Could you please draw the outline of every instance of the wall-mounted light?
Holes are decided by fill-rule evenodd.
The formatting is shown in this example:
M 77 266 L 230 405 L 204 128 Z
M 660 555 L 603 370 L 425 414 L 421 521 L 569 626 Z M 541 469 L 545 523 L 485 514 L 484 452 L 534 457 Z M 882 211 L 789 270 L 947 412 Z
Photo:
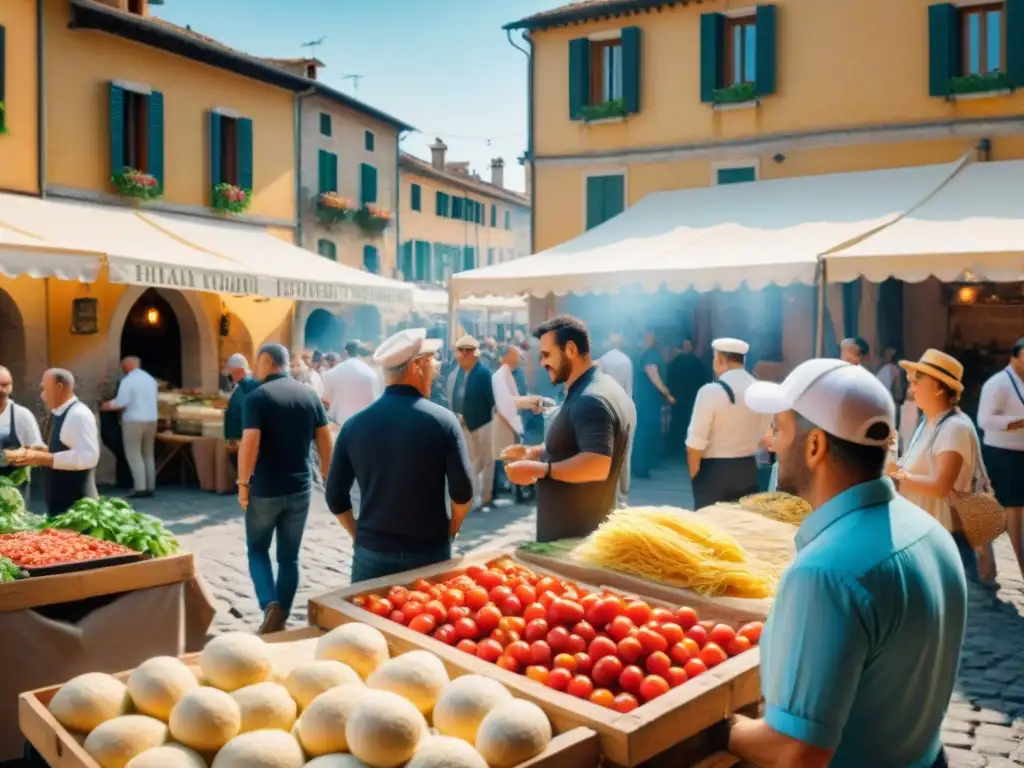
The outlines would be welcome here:
M 775 163 L 779 164 L 783 163 L 787 159 L 785 155 L 781 153 L 777 153 L 772 158 Z
M 154 326 L 158 325 L 160 321 L 160 313 L 158 309 L 154 307 L 147 309 L 145 316 L 145 321 L 147 325 Z
M 977 298 L 978 290 L 976 286 L 961 286 L 957 292 L 957 301 L 961 304 L 973 304 Z

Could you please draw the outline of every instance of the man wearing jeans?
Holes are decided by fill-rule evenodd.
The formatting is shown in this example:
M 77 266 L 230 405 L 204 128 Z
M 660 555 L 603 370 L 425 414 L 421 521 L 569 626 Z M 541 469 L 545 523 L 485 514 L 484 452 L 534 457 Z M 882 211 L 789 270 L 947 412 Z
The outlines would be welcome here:
M 316 442 L 322 476 L 326 477 L 331 455 L 331 441 L 326 413 L 315 390 L 289 377 L 289 352 L 280 344 L 265 344 L 260 348 L 256 362 L 256 376 L 264 383 L 246 397 L 243 406 L 243 432 L 238 461 L 239 477 L 239 503 L 244 511 L 249 567 L 259 604 L 264 616 L 259 632 L 263 634 L 284 630 L 297 590 L 299 575 L 298 559 L 311 497 L 312 477 L 309 461 L 311 442 Z M 276 533 L 277 581 L 269 555 L 270 544 Z
M 130 356 L 122 359 L 121 367 L 125 374 L 119 385 L 116 397 L 103 405 L 103 410 L 120 410 L 124 452 L 132 474 L 134 487 L 133 498 L 152 497 L 156 485 L 155 444 L 158 416 L 158 385 L 155 379 L 141 368 L 141 362 L 138 357 Z
M 436 357 L 441 341 L 427 338 L 425 328 L 401 330 L 382 344 L 373 357 L 385 373 L 387 387 L 382 397 L 344 423 L 336 442 L 326 488 L 326 504 L 355 542 L 351 582 L 363 581 L 451 559 L 452 542 L 473 502 L 473 484 L 469 456 L 462 428 L 453 413 L 428 399 L 439 366 Z M 362 503 L 356 519 L 350 493 L 355 481 L 362 492 Z M 451 517 L 446 506 L 450 497 Z

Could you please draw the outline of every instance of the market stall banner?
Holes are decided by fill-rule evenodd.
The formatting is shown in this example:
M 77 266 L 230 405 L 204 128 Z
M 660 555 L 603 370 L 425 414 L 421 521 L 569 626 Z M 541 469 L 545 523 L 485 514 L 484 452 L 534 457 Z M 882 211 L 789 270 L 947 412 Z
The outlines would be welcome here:
M 388 287 L 367 285 L 352 285 L 279 279 L 271 282 L 275 287 L 270 295 L 281 298 L 287 298 L 295 300 L 337 303 L 352 303 L 406 305 L 411 305 L 411 295 L 407 289 L 397 289 Z
M 256 276 L 219 271 L 209 271 L 190 268 L 165 266 L 149 263 L 142 263 L 119 259 L 110 261 L 110 280 L 117 283 L 184 290 L 194 290 L 241 295 L 261 295 L 260 279 Z

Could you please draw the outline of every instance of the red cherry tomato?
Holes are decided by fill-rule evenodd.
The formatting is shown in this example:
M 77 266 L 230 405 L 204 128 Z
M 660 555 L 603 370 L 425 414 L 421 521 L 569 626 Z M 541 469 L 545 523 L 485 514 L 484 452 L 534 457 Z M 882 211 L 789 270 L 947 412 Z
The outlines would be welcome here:
M 575 624 L 572 630 L 572 634 L 581 637 L 588 644 L 595 639 L 597 633 L 593 625 L 586 621 L 582 621 Z
M 627 616 L 619 615 L 613 619 L 607 627 L 607 631 L 610 637 L 618 643 L 625 638 L 630 636 L 631 631 L 635 629 L 636 625 Z
M 406 624 L 406 620 L 404 615 L 401 610 L 393 610 L 389 618 L 393 621 L 400 624 Z
M 402 611 L 408 623 L 415 617 L 423 613 L 425 609 L 424 603 L 409 599 L 403 606 Z
M 566 669 L 572 673 L 576 673 L 577 666 L 575 658 L 571 654 L 565 653 L 560 653 L 554 657 L 553 664 L 554 668 L 561 668 Z
M 502 584 L 489 590 L 489 598 L 491 602 L 500 605 L 501 601 L 508 597 L 513 596 L 513 590 L 506 585 Z
M 639 627 L 651 620 L 652 610 L 650 606 L 644 601 L 634 600 L 627 605 L 625 609 L 625 615 L 629 617 L 634 624 Z
M 580 652 L 573 655 L 576 662 L 577 673 L 589 675 L 591 673 L 593 662 L 589 655 L 584 652 Z
M 453 605 L 448 609 L 447 618 L 450 623 L 454 623 L 463 618 L 469 618 L 471 613 L 470 609 L 468 607 L 459 605 Z
M 565 691 L 572 680 L 572 674 L 568 669 L 560 668 L 555 668 L 550 671 L 547 682 L 548 686 L 556 690 Z
M 649 674 L 667 678 L 669 670 L 672 666 L 672 661 L 666 652 L 657 651 L 649 655 L 645 663 L 645 669 Z
M 432 614 L 422 613 L 413 618 L 408 625 L 411 630 L 423 634 L 429 634 L 433 632 L 437 626 L 437 622 Z
M 610 690 L 603 688 L 595 689 L 589 698 L 590 702 L 606 708 L 612 708 L 614 704 L 614 695 Z
M 413 589 L 419 591 L 428 592 L 431 587 L 434 586 L 433 583 L 428 580 L 422 578 L 415 581 L 413 585 Z
M 637 661 L 644 653 L 643 647 L 638 639 L 630 637 L 626 637 L 617 644 L 617 648 L 616 655 L 626 664 L 631 664 Z
M 576 654 L 587 650 L 588 644 L 586 640 L 580 636 L 575 634 L 570 634 L 567 644 L 566 649 L 569 653 Z
M 474 640 L 479 637 L 481 633 L 478 626 L 475 621 L 469 618 L 464 618 L 455 622 L 456 633 L 459 638 L 469 640 Z
M 699 619 L 697 612 L 691 607 L 685 606 L 678 609 L 676 613 L 676 621 L 685 631 L 696 625 Z
M 661 624 L 656 630 L 666 639 L 670 647 L 680 642 L 684 639 L 685 635 L 684 631 L 681 626 L 673 621 L 669 621 Z
M 715 643 L 709 641 L 702 649 L 699 657 L 708 669 L 712 668 L 726 661 L 728 657 L 725 651 Z
M 624 668 L 620 674 L 618 681 L 618 685 L 624 690 L 631 693 L 638 693 L 642 682 L 645 676 L 644 672 L 640 667 L 633 665 L 629 665 Z
M 502 645 L 493 639 L 488 638 L 480 642 L 477 647 L 476 654 L 478 658 L 488 662 L 495 663 L 503 655 L 504 649 Z
M 622 601 L 616 597 L 605 597 L 597 599 L 591 608 L 587 611 L 586 620 L 595 626 L 602 626 L 613 621 L 622 612 L 624 607 Z
M 724 624 L 716 624 L 709 634 L 709 641 L 713 642 L 723 648 L 727 647 L 736 636 L 736 632 L 731 626 Z
M 754 645 L 758 645 L 763 629 L 763 622 L 757 621 L 743 625 L 738 632 L 738 635 L 745 637 Z
M 531 645 L 524 641 L 516 641 L 509 644 L 505 650 L 505 654 L 511 657 L 524 666 L 531 664 L 532 660 Z
M 499 627 L 507 632 L 515 632 L 521 634 L 525 631 L 526 621 L 519 616 L 503 616 L 499 623 Z
M 506 654 L 499 657 L 496 662 L 497 666 L 501 667 L 501 668 L 514 673 L 519 673 L 521 669 L 521 665 L 517 660 Z
M 698 624 L 686 631 L 686 637 L 694 641 L 698 646 L 703 647 L 708 641 L 708 632 L 705 628 Z
M 528 622 L 524 631 L 524 639 L 531 643 L 536 641 L 545 639 L 549 631 L 549 626 L 547 621 L 543 619 L 535 619 Z
M 602 658 L 615 655 L 617 651 L 617 644 L 609 638 L 601 636 L 597 636 L 590 644 L 588 648 L 588 653 L 595 662 Z
M 613 655 L 600 658 L 594 662 L 591 675 L 596 685 L 603 687 L 611 687 L 618 681 L 620 676 L 624 670 L 624 666 L 621 660 Z
M 404 605 L 408 598 L 408 589 L 401 586 L 394 586 L 389 590 L 388 599 L 396 609 L 400 609 Z
M 550 665 L 552 658 L 552 650 L 550 645 L 544 640 L 533 641 L 530 647 L 532 663 L 538 665 Z
M 585 613 L 581 605 L 577 602 L 563 598 L 559 598 L 554 601 L 549 611 L 549 622 L 552 618 L 559 623 L 570 626 L 584 620 Z
M 352 598 L 352 603 L 357 606 L 362 607 L 367 607 L 369 601 L 368 596 L 364 595 L 358 595 Z
M 499 601 L 498 606 L 504 616 L 513 616 L 518 617 L 523 611 L 523 606 L 519 598 L 512 594 Z
M 480 574 L 484 573 L 487 569 L 486 567 L 478 563 L 468 565 L 465 572 L 467 576 L 475 580 L 479 577 Z
M 752 648 L 753 647 L 751 642 L 746 636 L 738 635 L 726 648 L 727 653 L 731 656 L 736 656 Z
M 480 609 L 477 614 L 476 621 L 482 633 L 489 633 L 498 628 L 502 615 L 499 609 L 495 606 L 491 605 L 487 605 Z
M 666 652 L 669 646 L 667 640 L 660 634 L 656 631 L 647 627 L 643 627 L 639 629 L 637 638 L 646 652 L 651 653 L 658 651 L 662 652 Z
M 550 672 L 547 667 L 538 665 L 531 665 L 526 668 L 525 673 L 527 677 L 542 684 L 547 684 Z
M 497 628 L 492 630 L 489 637 L 502 645 L 503 648 L 509 644 L 513 639 L 507 631 Z M 517 636 L 515 639 L 519 639 Z
M 409 592 L 408 597 L 408 601 L 414 601 L 423 604 L 427 603 L 431 598 L 429 594 L 422 591 L 414 590 Z
M 684 668 L 675 666 L 668 669 L 667 680 L 672 688 L 677 687 L 687 681 L 688 677 Z
M 563 627 L 558 626 L 550 630 L 546 639 L 548 643 L 554 651 L 558 652 L 567 648 L 570 634 L 568 630 Z
M 455 628 L 452 624 L 445 623 L 438 627 L 434 633 L 434 638 L 448 645 L 454 645 L 458 638 Z
M 702 660 L 698 658 L 690 659 L 684 666 L 684 669 L 689 679 L 691 679 L 707 671 L 707 667 Z
M 594 691 L 594 686 L 591 680 L 586 675 L 577 675 L 572 679 L 567 688 L 567 692 L 571 695 L 583 699 L 588 699 Z
M 476 655 L 477 647 L 477 643 L 470 639 L 461 639 L 456 645 L 457 649 L 471 655 Z
M 528 623 L 537 620 L 544 620 L 546 623 L 547 615 L 547 608 L 538 602 L 534 602 L 527 605 L 523 612 L 523 617 Z
M 489 601 L 489 597 L 487 591 L 481 587 L 477 586 L 472 588 L 466 592 L 466 606 L 473 611 L 477 611 L 484 607 Z
M 447 618 L 448 610 L 440 600 L 433 600 L 424 605 L 425 612 L 433 616 L 438 623 L 444 622 Z
M 385 617 L 389 617 L 391 613 L 395 609 L 391 602 L 387 599 L 378 599 L 371 603 L 369 607 L 371 612 L 378 616 Z
M 496 587 L 504 584 L 507 580 L 505 574 L 498 571 L 491 570 L 487 570 L 475 577 L 477 584 L 490 592 Z
M 675 613 L 669 609 L 659 606 L 653 608 L 651 614 L 651 620 L 655 621 L 659 624 L 675 621 Z
M 650 701 L 668 692 L 670 687 L 667 681 L 662 677 L 655 675 L 648 675 L 641 684 L 640 689 L 640 696 L 646 701 Z
M 443 595 L 443 602 L 447 607 L 458 606 L 463 606 L 465 603 L 465 594 L 463 590 L 458 588 L 451 588 Z
M 629 693 L 620 693 L 614 698 L 613 707 L 618 713 L 627 713 L 636 709 L 639 705 L 637 699 Z
M 517 586 L 514 591 L 515 596 L 519 599 L 522 605 L 526 606 L 530 605 L 536 601 L 537 595 L 536 590 L 528 584 L 522 584 L 524 585 Z
M 689 660 L 699 655 L 699 648 L 692 652 L 688 646 L 683 642 L 679 642 L 671 647 L 668 652 L 671 660 L 676 664 L 682 666 Z M 694 641 L 688 641 L 691 643 Z

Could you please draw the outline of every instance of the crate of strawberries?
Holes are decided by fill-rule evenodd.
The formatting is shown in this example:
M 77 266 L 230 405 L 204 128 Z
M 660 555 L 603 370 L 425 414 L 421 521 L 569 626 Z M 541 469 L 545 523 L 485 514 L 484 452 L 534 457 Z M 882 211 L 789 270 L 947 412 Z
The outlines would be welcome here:
M 0 555 L 31 576 L 49 575 L 84 570 L 96 567 L 132 562 L 140 558 L 142 554 L 117 543 L 99 539 L 69 530 L 44 529 L 23 531 L 0 535 Z

